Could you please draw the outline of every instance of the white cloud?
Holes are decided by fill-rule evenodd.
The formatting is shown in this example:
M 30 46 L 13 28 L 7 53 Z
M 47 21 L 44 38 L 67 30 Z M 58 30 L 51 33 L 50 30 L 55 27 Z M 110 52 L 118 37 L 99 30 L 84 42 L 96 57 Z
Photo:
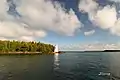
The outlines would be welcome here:
M 98 24 L 101 28 L 105 29 L 108 29 L 115 26 L 115 23 L 117 19 L 117 15 L 116 17 L 117 13 L 116 10 L 114 6 L 113 7 L 107 6 L 106 6 L 102 9 L 97 11 L 96 15 L 94 15 L 94 19 L 93 19 L 95 22 L 97 26 Z
M 89 44 L 80 44 L 66 45 L 64 47 L 64 45 L 60 47 L 60 50 L 76 50 L 81 51 L 94 50 L 111 50 L 120 49 L 120 44 L 115 43 L 117 44 L 111 44 L 113 43 L 109 44 L 97 43 L 93 43 Z
M 109 1 L 116 2 L 120 2 L 120 0 L 107 0 Z
M 116 6 L 109 7 L 111 6 L 106 6 L 102 9 L 97 11 L 96 15 L 93 16 L 95 16 L 94 20 L 94 24 L 95 22 L 100 28 L 105 29 L 109 29 L 110 32 L 115 35 L 120 36 L 120 26 L 119 28 L 120 24 L 120 18 L 117 17 L 117 11 L 115 7 Z
M 93 11 L 95 11 L 97 9 L 98 5 L 95 1 L 96 0 L 80 0 L 80 2 L 79 7 L 80 11 L 86 12 L 93 13 Z
M 9 21 L 3 21 L 5 22 L 0 22 L 0 28 L 1 32 L 0 30 L 0 36 L 5 37 L 16 37 L 24 35 L 30 35 L 30 32 L 23 27 L 22 26 L 22 25 L 18 23 L 19 24 Z
M 85 50 L 107 50 L 105 49 L 110 50 L 119 49 L 120 47 L 120 45 L 114 44 L 104 44 L 98 43 L 100 44 L 90 44 L 85 47 Z
M 9 7 L 7 4 L 6 0 L 1 0 L 0 3 L 0 19 L 4 20 L 7 16 L 7 11 Z
M 41 30 L 37 31 L 39 30 L 33 31 L 35 30 L 30 30 L 24 27 L 23 24 L 18 23 L 14 21 L 15 22 L 9 21 L 2 21 L 4 22 L 0 22 L 0 28 L 1 32 L 0 30 L 0 36 L 6 38 L 11 38 L 21 40 L 23 39 L 24 41 L 27 37 L 28 36 L 29 36 L 33 38 L 40 37 L 45 37 L 46 35 L 47 34 L 43 31 Z M 31 38 L 30 39 L 31 41 Z
M 84 13 L 88 13 L 88 16 L 91 21 L 92 21 L 94 17 L 93 18 L 93 14 L 94 16 L 99 6 L 99 4 L 95 1 L 97 0 L 80 0 L 79 5 L 79 10 Z
M 10 6 L 11 4 L 11 2 L 7 3 L 7 0 L 1 0 L 0 5 L 0 38 L 4 40 L 5 39 L 25 40 L 27 41 L 30 40 L 35 40 L 37 38 L 41 38 L 46 36 L 48 31 L 53 31 L 60 34 L 68 36 L 73 36 L 75 31 L 79 28 L 81 27 L 81 22 L 80 22 L 75 14 L 75 13 L 72 9 L 67 13 L 65 9 L 58 3 L 53 3 L 52 1 L 42 0 L 18 0 L 13 0 L 17 6 L 16 5 L 16 9 L 18 12 L 22 17 L 16 18 L 13 16 L 7 13 L 7 12 L 9 9 L 8 3 Z M 13 14 L 14 16 L 14 13 Z
M 22 16 L 23 21 L 25 21 L 25 23 L 29 24 L 31 27 L 28 28 L 35 29 L 42 29 L 57 32 L 55 33 L 63 34 L 68 36 L 72 36 L 76 30 L 77 29 L 81 27 L 81 23 L 80 22 L 75 14 L 75 12 L 71 9 L 67 14 L 66 11 L 63 7 L 62 8 L 60 4 L 56 2 L 57 3 L 52 3 L 51 1 L 41 0 L 21 0 L 21 2 L 20 6 L 17 7 L 17 10 Z
M 0 40 L 8 40 L 6 38 L 2 37 L 0 37 Z
M 120 24 L 120 18 L 116 16 L 119 14 L 117 14 L 117 10 L 115 6 L 105 5 L 107 6 L 101 7 L 103 6 L 98 6 L 98 2 L 97 4 L 94 0 L 90 0 L 90 3 L 88 4 L 89 3 L 84 3 L 84 4 L 86 6 L 82 7 L 80 5 L 84 5 L 82 3 L 80 2 L 79 6 L 80 12 L 82 10 L 83 10 L 88 13 L 89 19 L 93 24 L 103 29 L 108 29 L 110 32 L 111 33 L 115 35 L 116 35 L 120 36 L 120 26 L 119 28 Z M 97 6 L 88 7 L 88 10 L 86 10 L 87 6 L 86 5 L 95 5 Z M 83 0 L 85 2 L 89 0 Z
M 85 37 L 86 36 L 89 36 L 95 33 L 95 30 L 90 30 L 92 31 L 84 32 Z
M 115 23 L 114 27 L 110 28 L 110 30 L 112 34 L 120 36 L 120 17 Z
M 15 18 L 7 13 L 7 12 L 9 8 L 8 3 L 6 1 L 8 0 L 1 0 L 0 5 L 0 39 L 3 40 L 7 40 L 18 39 L 16 38 L 24 35 L 27 36 L 25 35 L 30 35 L 30 34 L 29 30 L 25 29 L 23 25 L 23 23 L 22 25 L 20 21 L 19 23 L 16 19 L 15 21 Z
M 23 41 L 34 41 L 36 39 L 32 36 L 22 36 L 20 37 L 16 40 Z
M 45 37 L 47 34 L 45 31 L 41 30 L 37 31 L 33 31 L 33 35 L 37 37 Z

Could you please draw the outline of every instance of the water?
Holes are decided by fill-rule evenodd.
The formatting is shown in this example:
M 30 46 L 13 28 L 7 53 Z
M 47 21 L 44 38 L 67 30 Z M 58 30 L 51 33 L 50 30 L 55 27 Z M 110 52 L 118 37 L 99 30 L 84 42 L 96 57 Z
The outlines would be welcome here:
M 92 53 L 66 53 L 58 55 L 35 55 L 30 56 L 26 55 L 26 56 L 21 55 L 4 56 L 0 56 L 0 80 L 120 80 L 120 53 L 118 52 L 114 53 L 114 52 L 109 53 L 101 52 L 96 52 Z

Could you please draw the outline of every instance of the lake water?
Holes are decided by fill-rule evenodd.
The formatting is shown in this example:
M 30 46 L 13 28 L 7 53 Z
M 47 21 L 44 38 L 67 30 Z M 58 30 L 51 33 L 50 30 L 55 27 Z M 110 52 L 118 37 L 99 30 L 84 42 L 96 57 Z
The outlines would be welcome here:
M 34 55 L 30 56 L 26 55 L 17 56 L 19 55 L 5 56 L 0 56 L 0 80 L 120 80 L 120 53 L 118 52 L 113 52 L 109 53 L 103 52 L 95 52 L 93 53 L 66 53 L 58 55 Z

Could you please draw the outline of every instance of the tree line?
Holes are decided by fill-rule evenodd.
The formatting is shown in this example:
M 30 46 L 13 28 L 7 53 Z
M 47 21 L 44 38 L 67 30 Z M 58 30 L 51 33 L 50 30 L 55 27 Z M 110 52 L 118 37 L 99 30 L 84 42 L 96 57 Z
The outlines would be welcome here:
M 50 44 L 47 44 L 39 42 L 32 42 L 34 41 L 30 42 L 18 41 L 12 40 L 14 41 L 6 41 L 8 40 L 4 41 L 0 40 L 0 52 L 40 52 L 44 54 L 52 53 L 54 50 L 54 46 Z

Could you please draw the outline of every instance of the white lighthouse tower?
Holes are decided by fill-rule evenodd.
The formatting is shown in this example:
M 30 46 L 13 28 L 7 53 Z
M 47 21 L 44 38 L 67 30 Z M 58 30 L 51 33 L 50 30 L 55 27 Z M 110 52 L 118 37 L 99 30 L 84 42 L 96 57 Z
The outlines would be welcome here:
M 58 45 L 55 45 L 54 52 L 55 53 L 59 53 Z

